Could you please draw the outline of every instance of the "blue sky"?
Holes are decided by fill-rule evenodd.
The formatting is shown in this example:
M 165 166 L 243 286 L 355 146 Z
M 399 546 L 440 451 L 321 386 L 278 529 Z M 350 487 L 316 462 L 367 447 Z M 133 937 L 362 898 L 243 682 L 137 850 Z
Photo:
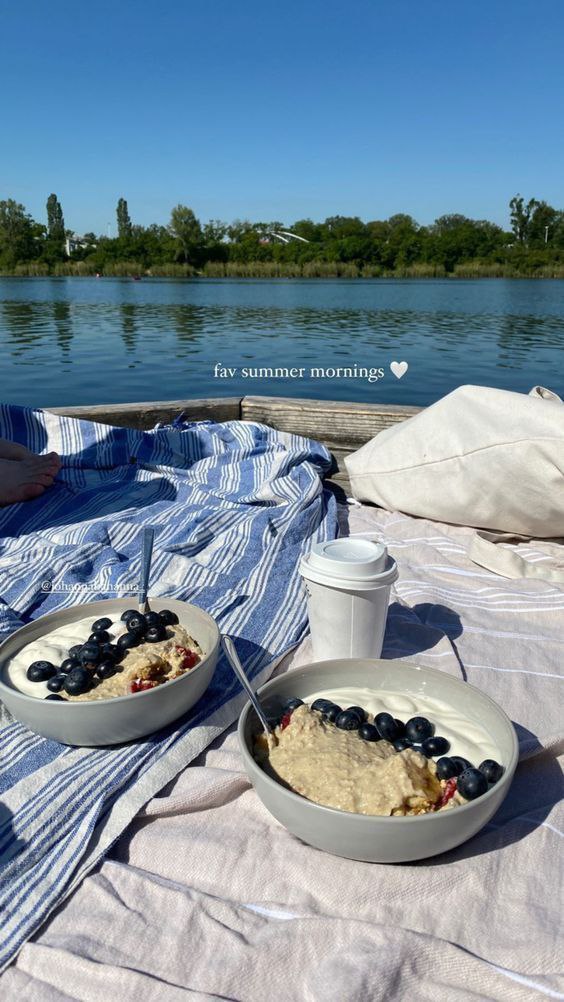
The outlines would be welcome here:
M 47 195 L 54 190 L 62 203 L 66 225 L 79 231 L 115 232 L 115 205 L 120 196 L 127 198 L 134 223 L 167 222 L 172 205 L 189 204 L 200 218 L 294 221 L 307 216 L 317 220 L 336 213 L 375 219 L 406 211 L 423 224 L 452 211 L 508 225 L 508 201 L 517 191 L 564 208 L 564 59 L 564 4 L 559 0 L 475 0 L 470 4 L 450 4 L 443 0 L 375 0 L 371 2 L 216 0 L 206 8 L 202 2 L 119 0 L 82 4 L 60 0 L 3 4 L 0 81 L 3 98 L 0 198 L 14 197 L 43 222 Z

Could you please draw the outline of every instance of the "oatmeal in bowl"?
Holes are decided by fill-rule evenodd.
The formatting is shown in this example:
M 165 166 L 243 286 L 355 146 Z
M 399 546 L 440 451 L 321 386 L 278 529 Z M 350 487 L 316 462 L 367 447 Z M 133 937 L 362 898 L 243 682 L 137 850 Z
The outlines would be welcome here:
M 319 697 L 306 702 L 294 697 L 285 702 L 271 741 L 262 733 L 256 737 L 252 753 L 265 772 L 294 792 L 316 803 L 343 811 L 387 817 L 405 817 L 452 809 L 485 793 L 503 774 L 503 769 L 494 759 L 484 759 L 476 769 L 470 761 L 460 756 L 449 756 L 451 741 L 436 732 L 435 724 L 425 716 L 412 716 L 406 721 L 395 718 L 384 707 L 392 708 L 398 693 L 380 692 L 377 697 L 363 689 L 351 693 L 344 689 L 333 698 Z M 420 700 L 419 704 L 431 705 L 436 715 L 449 717 L 449 707 L 440 708 L 436 701 Z M 359 703 L 375 702 L 382 708 L 373 715 Z M 487 734 L 482 734 L 482 741 L 488 745 Z M 482 754 L 475 745 L 476 755 Z
M 48 614 L 24 626 L 0 645 L 0 698 L 15 717 L 40 734 L 68 744 L 87 745 L 116 744 L 149 734 L 182 715 L 199 699 L 211 681 L 218 658 L 219 630 L 213 618 L 197 607 L 178 599 L 150 599 L 151 611 L 143 616 L 125 600 L 113 599 L 83 605 Z
M 29 695 L 52 700 L 85 701 L 114 698 L 148 690 L 178 677 L 194 668 L 203 658 L 205 653 L 199 644 L 179 622 L 178 614 L 169 609 L 142 614 L 133 609 L 127 609 L 118 618 L 102 617 L 92 621 L 91 617 L 58 628 L 25 646 L 6 664 L 5 675 L 14 687 Z
M 470 838 L 486 824 L 507 794 L 518 760 L 518 746 L 514 726 L 497 704 L 478 689 L 444 673 L 405 662 L 376 659 L 342 659 L 311 664 L 279 676 L 261 688 L 258 696 L 274 730 L 267 738 L 250 704 L 244 708 L 239 721 L 239 740 L 245 766 L 256 791 L 268 810 L 294 835 L 317 848 L 352 859 L 387 863 L 408 862 L 445 852 Z

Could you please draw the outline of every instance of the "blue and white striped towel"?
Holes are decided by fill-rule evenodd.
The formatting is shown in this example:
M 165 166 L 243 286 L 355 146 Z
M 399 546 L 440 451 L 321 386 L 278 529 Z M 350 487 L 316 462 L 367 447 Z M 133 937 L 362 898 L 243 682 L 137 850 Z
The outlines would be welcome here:
M 21 442 L 36 452 L 58 451 L 64 464 L 55 484 L 39 499 L 0 509 L 0 640 L 25 623 L 51 611 L 87 601 L 136 592 L 139 577 L 142 529 L 147 523 L 157 528 L 149 593 L 193 601 L 218 619 L 222 631 L 231 633 L 249 675 L 259 684 L 270 675 L 273 660 L 298 642 L 306 632 L 305 604 L 296 568 L 300 557 L 315 542 L 337 535 L 336 503 L 322 487 L 319 475 L 328 469 L 330 456 L 319 443 L 243 422 L 175 424 L 148 432 L 104 426 L 21 407 L 5 406 L 0 407 L 0 436 Z M 211 687 L 186 719 L 143 741 L 114 749 L 77 749 L 38 737 L 13 720 L 0 703 L 0 895 L 1 923 L 0 970 L 13 958 L 22 945 L 119 837 L 137 811 L 235 719 L 245 699 L 231 670 L 221 659 Z

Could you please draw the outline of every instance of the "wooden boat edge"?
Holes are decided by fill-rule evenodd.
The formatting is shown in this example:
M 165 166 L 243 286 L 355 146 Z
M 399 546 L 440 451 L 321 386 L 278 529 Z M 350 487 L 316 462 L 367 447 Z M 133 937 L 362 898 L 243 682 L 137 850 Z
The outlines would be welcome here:
M 168 423 L 180 415 L 187 420 L 207 420 L 218 421 L 239 420 L 260 422 L 281 431 L 297 434 L 321 441 L 333 455 L 334 467 L 329 480 L 346 492 L 350 490 L 343 462 L 344 455 L 358 448 L 385 428 L 414 416 L 422 409 L 415 406 L 262 396 L 243 396 L 194 399 L 187 399 L 47 408 L 51 413 L 117 426 L 148 430 L 159 422 Z

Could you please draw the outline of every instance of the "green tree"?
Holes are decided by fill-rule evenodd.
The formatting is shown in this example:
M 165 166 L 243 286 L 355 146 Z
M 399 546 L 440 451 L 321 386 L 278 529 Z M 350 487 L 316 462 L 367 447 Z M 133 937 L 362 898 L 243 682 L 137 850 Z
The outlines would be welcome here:
M 559 212 L 544 201 L 540 201 L 535 203 L 528 226 L 528 244 L 532 247 L 543 247 L 549 243 L 554 237 L 555 233 L 555 226 L 558 220 Z
M 293 233 L 303 237 L 310 242 L 320 242 L 322 238 L 322 228 L 321 224 L 316 224 L 309 218 L 296 221 L 290 228 Z
M 242 220 L 236 219 L 227 227 L 227 236 L 232 243 L 238 242 L 249 233 L 253 233 L 253 224 L 248 220 Z
M 0 262 L 4 268 L 12 268 L 19 262 L 23 262 L 33 259 L 37 254 L 37 243 L 35 238 L 40 239 L 37 229 L 37 225 L 26 211 L 24 206 L 12 199 L 0 201 Z
M 65 227 L 63 214 L 61 205 L 55 193 L 51 193 L 48 198 L 46 203 L 47 215 L 47 230 L 49 238 L 62 243 L 65 238 Z
M 192 209 L 181 204 L 172 208 L 169 227 L 170 231 L 181 246 L 184 262 L 194 264 L 202 241 L 202 232 L 200 224 Z
M 227 234 L 228 225 L 221 221 L 211 219 L 203 227 L 203 238 L 205 246 L 213 246 L 222 242 Z
M 509 204 L 511 212 L 510 217 L 512 230 L 518 242 L 522 244 L 528 242 L 530 220 L 535 209 L 539 204 L 536 199 L 532 198 L 525 204 L 522 196 L 518 194 L 512 198 Z
M 337 216 L 329 217 L 325 220 L 324 226 L 332 239 L 343 239 L 349 237 L 360 237 L 366 235 L 366 224 L 361 221 L 359 217 L 346 217 L 338 215 Z
M 117 225 L 118 237 L 122 239 L 128 239 L 132 233 L 132 226 L 129 214 L 127 201 L 123 198 L 118 199 L 116 214 L 117 214 Z

